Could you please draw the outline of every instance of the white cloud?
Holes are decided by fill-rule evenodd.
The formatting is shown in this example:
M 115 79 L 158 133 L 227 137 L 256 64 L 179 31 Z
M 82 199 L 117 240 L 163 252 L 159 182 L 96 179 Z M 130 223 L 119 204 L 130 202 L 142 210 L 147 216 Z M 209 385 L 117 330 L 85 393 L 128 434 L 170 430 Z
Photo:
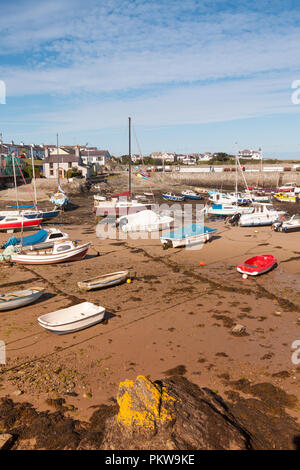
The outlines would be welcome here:
M 0 21 L 1 49 L 0 79 L 5 81 L 7 88 L 7 110 L 15 97 L 21 106 L 23 97 L 32 99 L 32 110 L 24 111 L 24 121 L 41 124 L 37 128 L 49 133 L 57 131 L 58 123 L 63 132 L 82 131 L 122 125 L 130 113 L 140 125 L 170 125 L 224 121 L 281 113 L 294 113 L 298 110 L 290 102 L 291 82 L 300 78 L 300 65 L 297 60 L 300 35 L 299 23 L 300 12 L 286 9 L 275 15 L 275 7 L 280 8 L 280 2 L 264 2 L 268 11 L 244 9 L 245 2 L 237 2 L 230 10 L 223 1 L 172 0 L 168 2 L 141 0 L 112 0 L 106 3 L 93 0 L 53 0 L 49 2 L 35 2 L 31 0 L 4 5 Z M 47 99 L 47 113 L 44 107 L 44 96 L 52 96 L 53 105 Z

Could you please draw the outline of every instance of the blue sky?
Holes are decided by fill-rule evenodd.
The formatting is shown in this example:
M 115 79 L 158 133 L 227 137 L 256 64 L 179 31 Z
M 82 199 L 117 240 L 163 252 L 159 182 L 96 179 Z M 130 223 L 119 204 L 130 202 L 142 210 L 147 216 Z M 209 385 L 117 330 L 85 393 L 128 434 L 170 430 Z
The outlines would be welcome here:
M 128 153 L 127 123 L 130 115 L 143 155 L 153 151 L 188 152 L 220 151 L 235 152 L 235 141 L 239 148 L 262 148 L 264 156 L 277 156 L 284 158 L 300 158 L 300 106 L 292 103 L 292 82 L 300 79 L 300 3 L 290 0 L 270 1 L 174 0 L 108 0 L 57 0 L 45 1 L 13 0 L 9 2 L 0 0 L 0 79 L 6 83 L 6 104 L 0 104 L 0 129 L 6 141 L 44 143 L 55 143 L 57 132 L 61 144 L 86 144 L 106 148 L 114 155 Z M 138 149 L 133 137 L 133 151 L 137 153 Z

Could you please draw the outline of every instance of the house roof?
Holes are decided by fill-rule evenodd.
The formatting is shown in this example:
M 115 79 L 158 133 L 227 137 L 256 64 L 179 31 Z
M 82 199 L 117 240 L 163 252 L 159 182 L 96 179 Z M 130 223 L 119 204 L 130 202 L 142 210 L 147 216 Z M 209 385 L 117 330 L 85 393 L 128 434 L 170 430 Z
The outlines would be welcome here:
M 81 150 L 81 156 L 97 156 L 102 157 L 107 155 L 108 154 L 109 154 L 108 150 L 100 150 L 95 149 L 91 150 Z
M 45 158 L 43 162 L 46 163 L 61 163 L 78 162 L 80 157 L 79 157 L 74 154 L 53 154 L 55 155 L 51 155 Z

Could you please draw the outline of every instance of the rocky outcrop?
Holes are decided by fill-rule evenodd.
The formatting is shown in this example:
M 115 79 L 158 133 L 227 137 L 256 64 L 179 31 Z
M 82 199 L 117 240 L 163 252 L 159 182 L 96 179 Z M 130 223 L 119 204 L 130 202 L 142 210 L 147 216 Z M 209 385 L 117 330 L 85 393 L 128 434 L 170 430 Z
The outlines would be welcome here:
M 285 409 L 298 407 L 297 398 L 270 384 L 251 384 L 246 381 L 231 382 L 231 389 L 227 394 L 230 401 L 225 401 L 217 394 L 206 388 L 200 388 L 181 376 L 173 376 L 162 381 L 153 382 L 143 376 L 138 376 L 135 381 L 127 380 L 120 383 L 116 403 L 109 406 L 100 404 L 88 423 L 83 423 L 66 415 L 68 409 L 64 399 L 56 400 L 57 408 L 55 412 L 37 412 L 29 403 L 15 403 L 6 397 L 0 401 L 0 432 L 11 434 L 10 446 L 15 449 L 33 448 L 38 449 L 137 449 L 175 450 L 222 449 L 298 449 L 300 438 L 300 430 L 296 420 L 287 414 Z

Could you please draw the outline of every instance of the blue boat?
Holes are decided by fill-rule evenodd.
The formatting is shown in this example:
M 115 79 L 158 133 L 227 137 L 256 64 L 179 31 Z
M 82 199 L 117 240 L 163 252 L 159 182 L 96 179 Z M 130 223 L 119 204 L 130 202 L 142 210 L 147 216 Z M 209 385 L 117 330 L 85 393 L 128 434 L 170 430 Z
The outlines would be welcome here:
M 204 198 L 200 195 L 191 190 L 186 190 L 181 193 L 185 198 L 185 199 L 196 200 L 200 200 Z
M 24 216 L 28 219 L 32 219 L 41 218 L 44 220 L 48 220 L 57 217 L 60 213 L 60 211 L 58 210 L 54 210 L 52 211 L 45 211 L 47 212 L 42 211 L 38 211 L 34 213 L 24 213 Z
M 184 226 L 176 230 L 171 231 L 161 236 L 160 238 L 162 245 L 166 244 L 171 243 L 173 247 L 188 246 L 200 243 L 204 243 L 211 239 L 214 233 L 218 231 L 216 229 L 205 226 L 201 224 L 192 224 L 190 225 Z
M 169 193 L 164 193 L 163 195 L 162 193 L 162 198 L 166 200 L 169 200 L 179 202 L 184 201 L 185 197 L 183 196 L 177 196 L 173 194 Z

